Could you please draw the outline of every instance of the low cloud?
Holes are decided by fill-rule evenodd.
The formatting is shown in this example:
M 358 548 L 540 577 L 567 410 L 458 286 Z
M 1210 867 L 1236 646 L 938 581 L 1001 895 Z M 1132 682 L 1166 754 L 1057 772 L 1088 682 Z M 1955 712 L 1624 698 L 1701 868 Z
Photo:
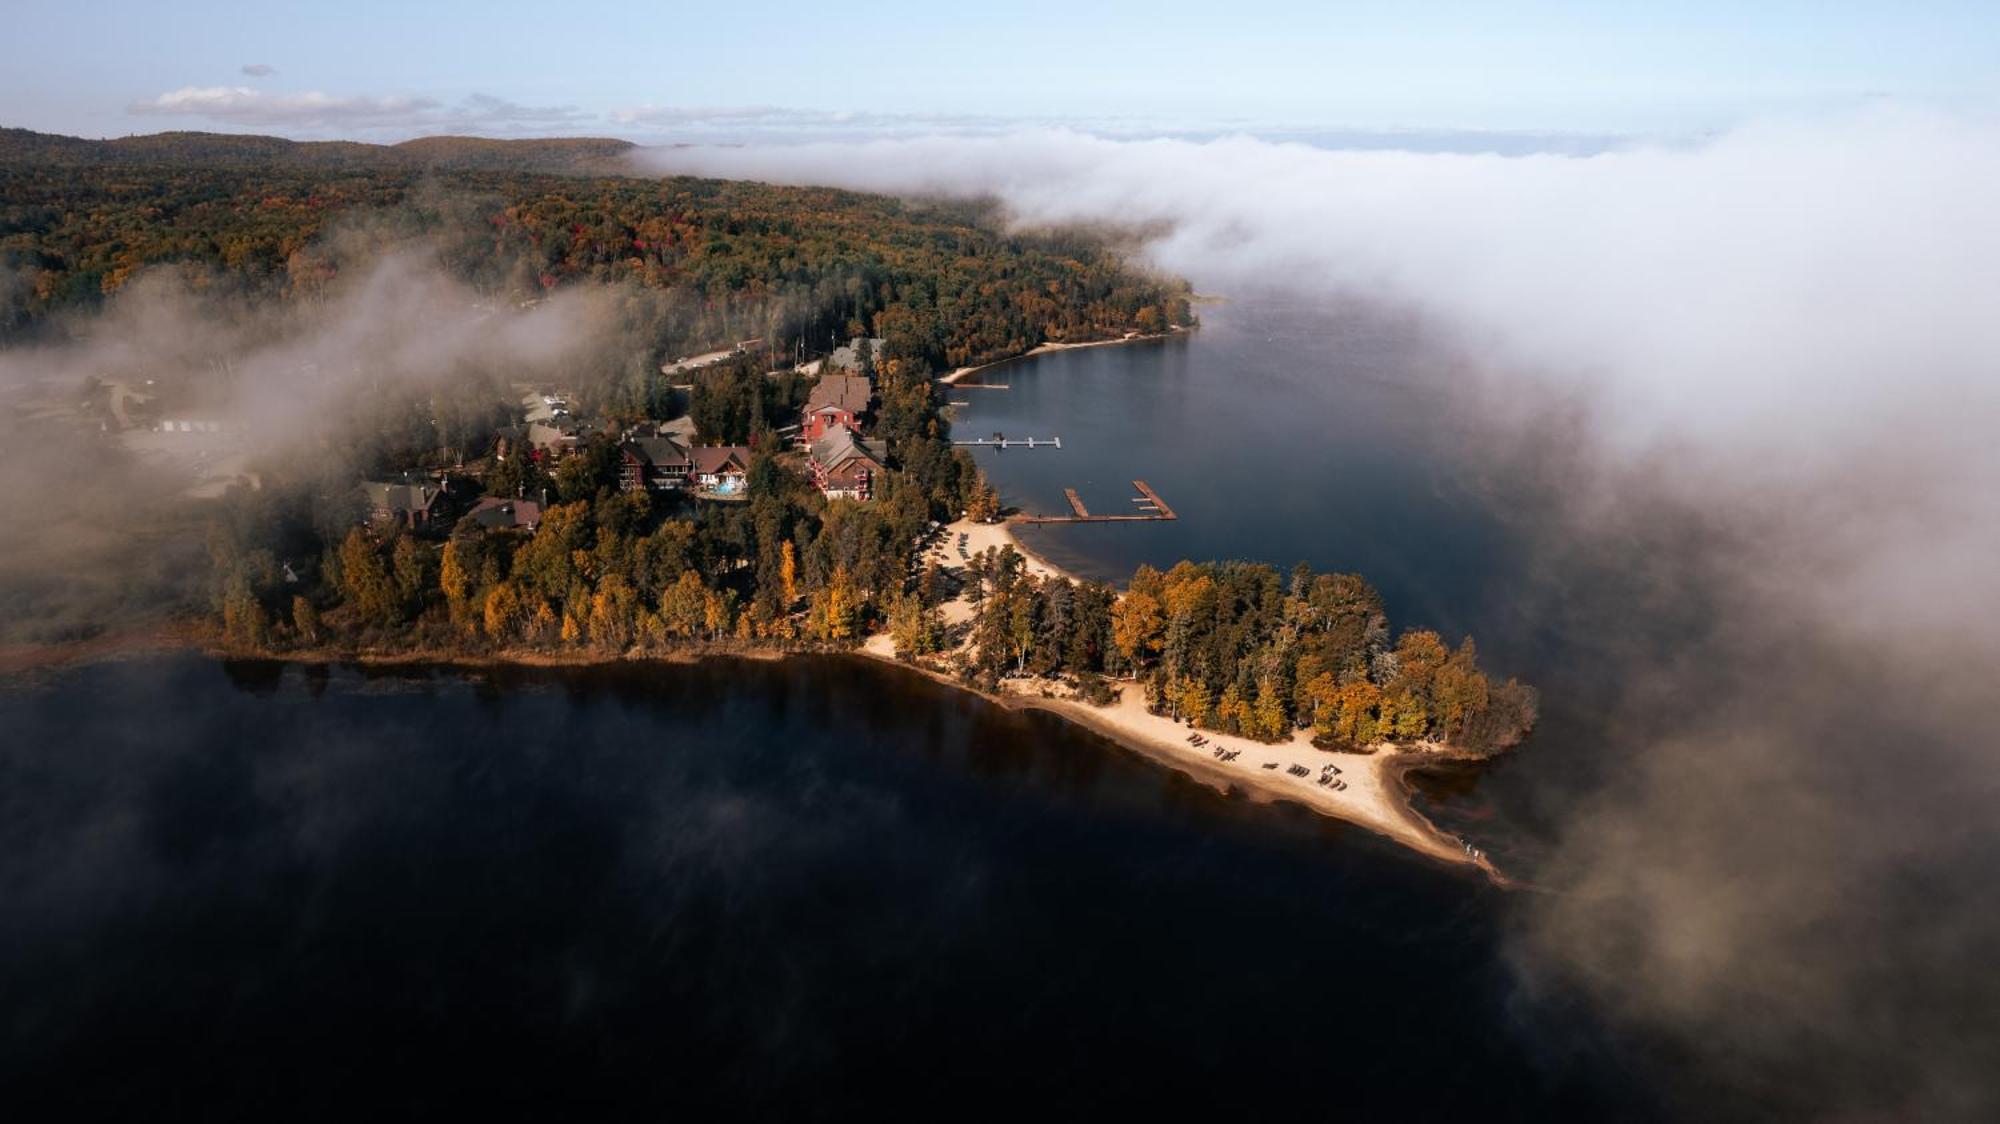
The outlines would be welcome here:
M 1020 118 L 967 114 L 914 114 L 806 109 L 765 105 L 721 106 L 680 106 L 644 105 L 616 111 L 610 117 L 618 124 L 645 131 L 690 136 L 770 140 L 797 137 L 863 137 L 874 138 L 945 133 L 991 133 L 1019 129 L 1024 122 Z
M 633 134 L 666 142 L 701 142 L 725 144 L 791 145 L 891 140 L 915 142 L 938 138 L 1003 138 L 1037 132 L 1058 132 L 1106 140 L 1170 139 L 1200 143 L 1233 137 L 1298 143 L 1324 149 L 1521 154 L 1542 152 L 1576 154 L 1603 152 L 1627 142 L 1617 135 L 1554 132 L 1417 129 L 1370 130 L 1221 118 L 1210 121 L 1131 115 L 1087 116 L 1031 116 L 959 113 L 906 113 L 812 109 L 767 105 L 711 106 L 643 105 L 613 111 L 609 120 Z
M 348 135 L 451 133 L 498 134 L 565 130 L 591 122 L 592 117 L 573 106 L 529 106 L 477 92 L 452 105 L 422 96 L 339 96 L 318 92 L 268 93 L 246 86 L 195 87 L 190 85 L 129 106 L 134 115 L 190 118 L 216 124 Z
M 1875 1112 L 1898 1118 L 1988 1118 L 1999 1107 L 2000 1001 L 1983 950 L 2000 946 L 2000 915 L 1976 888 L 2000 855 L 1990 796 L 2000 791 L 2000 743 L 1989 715 L 2000 640 L 1982 609 L 2000 603 L 2000 381 L 2000 225 L 1987 196 L 2000 171 L 2000 126 L 1884 108 L 1846 119 L 1769 121 L 1691 143 L 1622 145 L 1589 156 L 1347 151 L 1251 138 L 1117 140 L 1065 129 L 780 146 L 686 147 L 644 155 L 660 171 L 997 198 L 1016 224 L 1103 223 L 1142 233 L 1151 260 L 1210 291 L 1242 296 L 1269 285 L 1334 301 L 1357 294 L 1412 310 L 1467 357 L 1437 409 L 1502 488 L 1495 514 L 1522 526 L 1534 588 L 1518 590 L 1525 614 L 1564 628 L 1566 645 L 1605 652 L 1615 696 L 1593 702 L 1595 791 L 1566 807 L 1555 857 L 1539 875 L 1562 892 L 1523 897 L 1516 945 L 1527 979 L 1588 990 L 1619 1018 L 1677 1037 L 1679 1048 L 1799 1114 Z M 1589 603 L 1584 590 L 1609 574 L 1643 595 L 1611 605 Z

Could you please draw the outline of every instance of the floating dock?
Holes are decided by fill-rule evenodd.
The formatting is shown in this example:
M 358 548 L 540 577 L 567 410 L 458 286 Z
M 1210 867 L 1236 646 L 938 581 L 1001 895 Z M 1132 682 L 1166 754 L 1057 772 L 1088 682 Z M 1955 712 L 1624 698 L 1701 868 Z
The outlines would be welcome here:
M 1176 520 L 1177 516 L 1171 507 L 1143 481 L 1135 480 L 1132 485 L 1140 494 L 1131 501 L 1140 508 L 1139 513 L 1106 515 L 1090 513 L 1075 488 L 1064 488 L 1064 494 L 1074 514 L 1068 515 L 1017 515 L 1010 521 L 1027 524 L 1057 524 L 1080 523 L 1156 521 Z

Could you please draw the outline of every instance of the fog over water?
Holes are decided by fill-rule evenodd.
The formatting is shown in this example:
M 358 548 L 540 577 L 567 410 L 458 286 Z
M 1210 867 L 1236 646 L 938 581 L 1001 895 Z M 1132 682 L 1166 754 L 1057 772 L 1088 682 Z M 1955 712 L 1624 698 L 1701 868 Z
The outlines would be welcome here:
M 1888 113 L 1750 125 L 1695 147 L 1624 149 L 1587 157 L 1332 152 L 1248 140 L 1119 142 L 1065 133 L 651 153 L 659 169 L 903 191 L 995 194 L 1021 222 L 1108 221 L 1139 227 L 1154 261 L 1226 296 L 1274 285 L 1307 302 L 1363 299 L 1415 320 L 1448 360 L 1426 368 L 1464 486 L 1485 492 L 1524 544 L 1517 605 L 1611 689 L 1593 697 L 1605 735 L 1586 795 L 1566 805 L 1537 878 L 1560 891 L 1525 898 L 1512 947 L 1529 979 L 1582 983 L 1617 1017 L 1666 1032 L 1713 1069 L 1782 1103 L 1937 1117 L 1978 1117 L 2000 1103 L 1989 1061 L 2000 1054 L 2000 998 L 1986 959 L 2000 943 L 2000 913 L 1991 904 L 2000 767 L 1986 702 L 2000 673 L 2000 643 L 1986 618 L 2000 601 L 2000 443 L 1991 438 L 2000 417 L 2000 224 L 1985 197 L 2000 168 L 2000 132 L 1985 123 Z M 1532 775 L 1533 742 L 1507 774 Z

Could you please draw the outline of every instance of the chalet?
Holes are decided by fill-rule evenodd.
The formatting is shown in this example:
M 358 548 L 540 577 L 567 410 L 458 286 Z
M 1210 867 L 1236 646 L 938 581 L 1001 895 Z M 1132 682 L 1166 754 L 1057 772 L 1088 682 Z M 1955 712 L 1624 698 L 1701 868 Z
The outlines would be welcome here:
M 538 527 L 544 504 L 523 499 L 509 499 L 498 497 L 487 497 L 480 500 L 468 513 L 461 522 L 470 522 L 486 530 L 524 530 L 532 534 Z
M 887 443 L 860 439 L 853 431 L 844 427 L 834 427 L 811 445 L 809 456 L 809 465 L 814 485 L 827 497 L 866 500 L 870 498 L 876 474 L 885 468 Z
M 832 428 L 860 429 L 872 397 L 872 385 L 865 376 L 830 373 L 822 376 L 814 385 L 802 413 L 801 437 L 806 442 L 816 442 Z
M 748 446 L 693 446 L 687 450 L 690 461 L 689 475 L 701 492 L 712 496 L 737 497 L 744 495 L 752 452 Z
M 420 529 L 430 526 L 434 518 L 442 516 L 443 512 L 439 502 L 444 494 L 443 488 L 434 481 L 372 481 L 361 483 L 359 490 L 370 521 L 398 521 L 412 529 Z
M 693 466 L 689 449 L 665 436 L 640 437 L 636 436 L 621 442 L 620 488 L 626 491 L 649 489 L 663 490 L 681 487 L 687 479 Z

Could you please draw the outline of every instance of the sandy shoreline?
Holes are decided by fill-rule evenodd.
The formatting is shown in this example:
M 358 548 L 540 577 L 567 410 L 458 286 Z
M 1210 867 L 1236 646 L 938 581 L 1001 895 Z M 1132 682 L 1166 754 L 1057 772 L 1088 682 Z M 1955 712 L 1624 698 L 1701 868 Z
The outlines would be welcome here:
M 978 365 L 961 367 L 941 377 L 938 381 L 948 385 L 956 385 L 975 373 L 1017 362 L 1035 356 L 1067 350 L 1118 345 L 1161 340 L 1187 334 L 1191 330 L 1184 327 L 1176 327 L 1164 332 L 1126 336 L 1117 339 L 1074 342 L 1045 342 L 1019 355 Z
M 1292 800 L 1320 813 L 1361 826 L 1434 859 L 1454 865 L 1477 866 L 1497 883 L 1506 884 L 1506 878 L 1486 859 L 1469 856 L 1462 842 L 1442 832 L 1413 809 L 1402 774 L 1431 756 L 1421 751 L 1401 751 L 1385 744 L 1370 754 L 1331 753 L 1313 746 L 1308 732 L 1294 731 L 1290 741 L 1269 745 L 1246 738 L 1203 732 L 1209 743 L 1199 749 L 1186 740 L 1195 729 L 1146 710 L 1141 684 L 1122 684 L 1118 703 L 1102 708 L 1072 699 L 1042 697 L 1042 689 L 1054 685 L 1009 680 L 1000 693 L 974 692 L 1002 705 L 1046 710 L 1223 791 L 1236 788 L 1260 798 Z M 944 566 L 964 566 L 957 547 L 958 535 L 967 535 L 966 553 L 973 556 L 990 547 L 1013 545 L 1027 560 L 1027 571 L 1039 577 L 1072 576 L 1021 545 L 1007 523 L 982 524 L 960 521 L 947 527 L 941 542 L 929 548 L 929 556 Z M 939 672 L 898 660 L 887 634 L 875 634 L 857 650 L 860 655 L 894 664 L 962 690 L 974 690 Z M 948 625 L 964 624 L 973 615 L 970 605 L 961 597 L 943 606 Z M 1345 790 L 1316 784 L 1323 765 L 1338 765 Z M 1213 756 L 1218 744 L 1242 753 L 1226 763 Z M 1292 765 L 1309 770 L 1303 778 L 1285 772 Z
M 1289 742 L 1270 744 L 1203 731 L 1208 743 L 1198 749 L 1187 740 L 1194 729 L 1146 710 L 1140 683 L 1121 684 L 1119 702 L 1103 708 L 1073 699 L 1043 697 L 1037 688 L 1054 685 L 1007 681 L 998 695 L 970 688 L 936 671 L 897 660 L 884 637 L 873 637 L 856 654 L 894 665 L 1008 707 L 1045 710 L 1223 792 L 1239 790 L 1257 800 L 1290 800 L 1318 813 L 1370 830 L 1429 858 L 1449 865 L 1476 867 L 1498 885 L 1509 885 L 1507 878 L 1484 856 L 1474 859 L 1459 840 L 1439 830 L 1412 807 L 1403 773 L 1424 763 L 1424 754 L 1380 747 L 1372 754 L 1331 753 L 1313 746 L 1307 733 L 1297 731 Z M 1317 784 L 1321 767 L 1333 763 L 1348 786 L 1342 791 Z M 1212 754 L 1217 745 L 1241 752 L 1235 760 L 1224 763 Z M 1302 778 L 1285 771 L 1296 764 L 1309 770 Z

